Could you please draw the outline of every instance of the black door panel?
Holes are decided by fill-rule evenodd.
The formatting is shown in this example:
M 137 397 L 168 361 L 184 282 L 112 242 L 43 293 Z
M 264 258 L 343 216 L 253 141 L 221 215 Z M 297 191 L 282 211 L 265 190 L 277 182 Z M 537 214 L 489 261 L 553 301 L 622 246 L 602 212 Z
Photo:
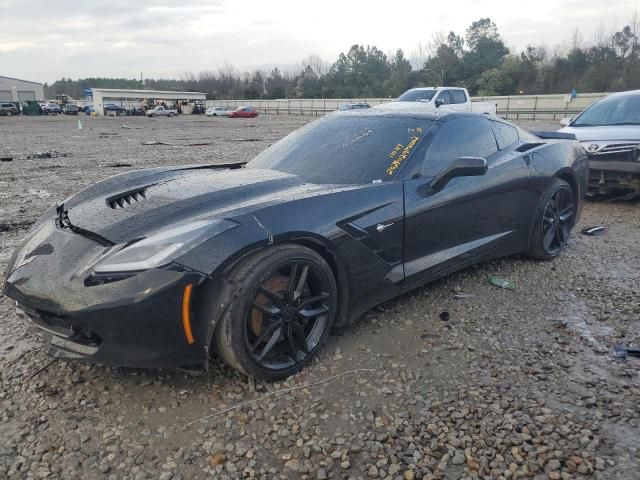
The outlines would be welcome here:
M 525 249 L 530 219 L 537 200 L 537 195 L 532 188 L 529 169 L 521 154 L 512 150 L 497 151 L 491 144 L 495 139 L 486 119 L 480 116 L 444 123 L 426 155 L 424 170 L 433 171 L 446 166 L 446 154 L 442 153 L 449 147 L 451 156 L 484 156 L 488 163 L 488 172 L 482 176 L 453 178 L 442 190 L 435 192 L 428 189 L 429 177 L 405 181 L 405 281 L 409 284 L 485 255 L 497 247 L 507 255 Z M 437 143 L 441 134 L 450 136 L 450 140 L 444 139 Z M 463 139 L 475 138 L 478 142 L 470 141 L 466 146 Z M 437 152 L 430 152 L 434 146 L 441 146 Z M 471 122 L 486 122 L 475 126 Z M 465 124 L 455 125 L 463 120 Z

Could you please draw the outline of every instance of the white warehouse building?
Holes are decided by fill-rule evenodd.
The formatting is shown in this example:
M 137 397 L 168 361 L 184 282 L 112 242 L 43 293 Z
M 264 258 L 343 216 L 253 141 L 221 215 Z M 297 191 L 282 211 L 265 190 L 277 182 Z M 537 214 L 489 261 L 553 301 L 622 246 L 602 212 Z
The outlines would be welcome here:
M 39 83 L 23 80 L 13 78 L 4 76 L 0 76 L 0 102 L 20 102 L 28 100 L 36 100 L 40 101 L 45 99 L 44 94 L 43 85 Z

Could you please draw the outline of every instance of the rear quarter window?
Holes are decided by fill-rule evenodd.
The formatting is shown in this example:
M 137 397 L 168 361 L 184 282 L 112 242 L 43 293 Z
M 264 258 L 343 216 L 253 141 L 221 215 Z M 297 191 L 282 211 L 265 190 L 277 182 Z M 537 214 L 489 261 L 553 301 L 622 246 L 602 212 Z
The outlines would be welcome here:
M 424 176 L 434 176 L 449 165 L 459 157 L 478 157 L 487 158 L 494 154 L 498 151 L 494 135 L 487 119 L 480 117 L 453 119 L 442 124 L 429 147 L 420 172 Z
M 516 128 L 510 125 L 499 122 L 493 120 L 489 122 L 496 138 L 499 150 L 503 150 L 515 144 L 519 140 L 519 136 L 518 132 Z

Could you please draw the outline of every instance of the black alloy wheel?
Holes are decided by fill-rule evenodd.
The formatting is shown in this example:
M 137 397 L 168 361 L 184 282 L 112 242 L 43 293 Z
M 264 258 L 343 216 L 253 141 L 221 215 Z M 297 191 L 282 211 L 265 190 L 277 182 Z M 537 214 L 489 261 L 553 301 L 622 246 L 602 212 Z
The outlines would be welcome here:
M 219 319 L 214 336 L 214 348 L 225 362 L 245 374 L 264 380 L 270 381 L 284 378 L 297 372 L 313 358 L 327 339 L 337 312 L 337 288 L 332 269 L 318 253 L 300 245 L 283 244 L 260 251 L 238 264 L 228 275 L 228 283 L 234 286 L 230 298 L 220 303 L 228 306 Z
M 565 181 L 555 177 L 541 196 L 538 205 L 529 248 L 526 253 L 530 257 L 543 260 L 550 260 L 558 257 L 565 248 L 569 239 L 570 233 L 576 221 L 576 198 L 572 187 Z
M 332 304 L 328 281 L 316 265 L 306 260 L 295 259 L 285 263 L 258 283 L 250 301 L 251 306 L 245 319 L 245 340 L 253 360 L 264 368 L 275 370 L 286 369 L 304 361 L 319 342 L 326 328 Z

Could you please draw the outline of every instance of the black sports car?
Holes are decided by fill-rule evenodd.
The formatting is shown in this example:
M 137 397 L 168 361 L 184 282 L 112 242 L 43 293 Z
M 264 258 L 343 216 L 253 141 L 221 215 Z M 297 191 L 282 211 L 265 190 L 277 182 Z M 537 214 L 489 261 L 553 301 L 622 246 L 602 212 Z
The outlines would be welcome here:
M 542 139 L 499 119 L 479 114 L 429 114 L 371 109 L 331 114 L 292 133 L 246 164 L 180 166 L 133 171 L 104 180 L 52 207 L 41 217 L 10 260 L 5 290 L 47 338 L 51 355 L 129 366 L 156 367 L 207 364 L 213 350 L 236 369 L 259 379 L 278 379 L 296 372 L 319 351 L 333 326 L 341 326 L 382 301 L 481 260 L 521 253 L 543 260 L 559 256 L 580 213 L 587 177 L 586 155 L 576 141 Z

